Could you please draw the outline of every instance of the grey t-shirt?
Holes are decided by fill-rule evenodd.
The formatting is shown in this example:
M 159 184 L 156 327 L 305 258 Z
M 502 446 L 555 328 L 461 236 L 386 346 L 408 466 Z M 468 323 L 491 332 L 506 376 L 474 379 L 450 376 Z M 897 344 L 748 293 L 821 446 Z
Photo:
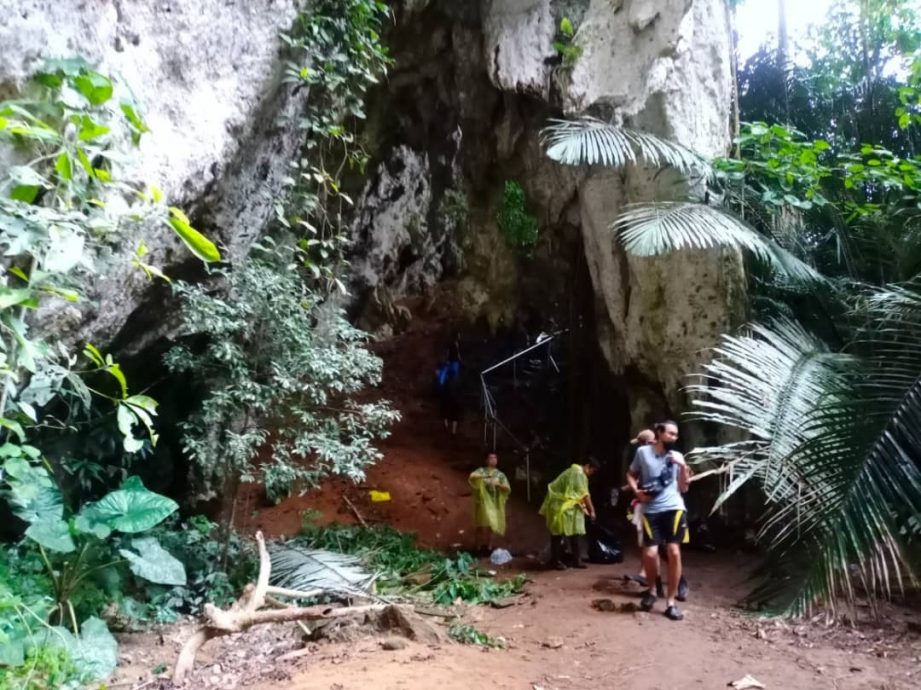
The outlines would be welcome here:
M 637 477 L 641 488 L 651 484 L 659 485 L 658 479 L 666 469 L 667 461 L 667 454 L 657 455 L 654 445 L 645 445 L 638 448 L 630 467 L 630 471 Z M 670 467 L 671 481 L 663 488 L 648 502 L 642 505 L 644 514 L 651 514 L 669 511 L 686 509 L 684 501 L 678 487 L 678 478 L 679 466 L 673 462 Z

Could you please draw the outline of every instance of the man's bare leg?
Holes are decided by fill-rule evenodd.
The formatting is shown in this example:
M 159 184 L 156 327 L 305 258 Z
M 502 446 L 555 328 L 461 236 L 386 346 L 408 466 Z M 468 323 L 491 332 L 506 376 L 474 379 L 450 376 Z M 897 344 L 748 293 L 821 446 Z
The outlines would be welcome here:
M 456 436 L 457 430 L 457 425 L 458 425 L 457 421 L 452 421 L 451 426 L 451 431 L 452 435 Z
M 643 561 L 647 586 L 652 593 L 658 574 L 658 555 L 657 546 L 646 547 L 643 550 Z
M 676 543 L 667 545 L 667 552 L 668 556 L 667 565 L 668 572 L 667 595 L 667 606 L 675 605 L 678 587 L 682 572 L 680 545 Z

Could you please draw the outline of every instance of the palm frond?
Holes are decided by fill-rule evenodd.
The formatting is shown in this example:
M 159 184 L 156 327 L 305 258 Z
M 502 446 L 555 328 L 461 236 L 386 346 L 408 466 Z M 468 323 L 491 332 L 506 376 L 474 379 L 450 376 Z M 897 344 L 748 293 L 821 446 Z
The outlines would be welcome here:
M 921 327 L 921 276 L 901 285 L 889 285 L 884 288 L 874 290 L 868 295 L 867 306 L 877 329 L 888 329 L 896 323 L 916 327 Z
M 767 325 L 750 325 L 747 333 L 737 336 L 724 336 L 703 372 L 706 383 L 690 385 L 686 389 L 692 398 L 693 418 L 730 427 L 742 432 L 749 440 L 725 446 L 695 449 L 688 455 L 696 461 L 714 461 L 720 464 L 732 464 L 729 488 L 717 499 L 716 508 L 724 502 L 749 479 L 756 478 L 762 482 L 770 502 L 782 503 L 797 497 L 803 480 L 796 468 L 784 465 L 784 460 L 809 439 L 802 425 L 803 421 L 821 400 L 830 380 L 837 375 L 839 364 L 823 343 L 793 321 L 782 319 Z
M 907 288 L 877 292 L 868 302 L 881 308 L 853 354 L 830 353 L 819 341 L 791 322 L 777 322 L 768 327 L 753 326 L 750 335 L 724 338 L 713 362 L 704 369 L 709 383 L 689 387 L 698 396 L 696 417 L 736 428 L 749 437 L 745 442 L 713 449 L 695 449 L 692 455 L 731 465 L 734 478 L 722 501 L 752 477 L 761 483 L 770 506 L 759 533 L 771 556 L 764 583 L 755 594 L 779 602 L 786 612 L 806 613 L 820 601 L 834 609 L 838 597 L 852 604 L 862 589 L 872 601 L 888 595 L 913 573 L 905 557 L 899 526 L 911 515 L 921 513 L 921 466 L 916 453 L 921 444 L 921 295 Z M 782 577 L 777 575 L 778 563 L 787 570 Z M 884 329 L 876 327 L 894 314 Z
M 721 209 L 703 204 L 675 201 L 630 203 L 611 225 L 611 229 L 617 233 L 627 252 L 637 256 L 653 256 L 684 249 L 707 249 L 719 247 L 737 247 L 747 251 L 769 266 L 784 279 L 796 282 L 823 282 L 824 278 L 812 268 L 735 216 Z
M 641 159 L 652 166 L 661 167 L 669 166 L 686 173 L 693 172 L 709 173 L 709 165 L 704 159 L 686 147 L 648 133 L 609 124 L 597 119 L 585 117 L 578 120 L 550 119 L 550 124 L 541 131 L 541 141 L 546 148 L 548 157 L 565 165 L 589 165 L 600 164 L 616 167 L 621 167 Z
M 280 587 L 307 592 L 320 591 L 325 593 L 349 596 L 369 596 L 376 575 L 368 572 L 363 566 L 359 558 L 325 550 L 312 549 L 284 544 L 275 544 L 269 549 L 271 558 L 271 584 Z

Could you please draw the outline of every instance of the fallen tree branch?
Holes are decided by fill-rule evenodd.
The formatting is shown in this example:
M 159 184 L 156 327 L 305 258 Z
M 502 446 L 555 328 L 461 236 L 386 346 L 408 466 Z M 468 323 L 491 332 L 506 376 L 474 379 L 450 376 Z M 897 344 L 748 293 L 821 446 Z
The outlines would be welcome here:
M 388 606 L 384 604 L 374 604 L 365 606 L 332 608 L 327 605 L 311 607 L 287 607 L 283 609 L 275 609 L 241 613 L 245 612 L 228 612 L 212 607 L 206 611 L 205 616 L 208 621 L 207 625 L 223 634 L 229 634 L 241 632 L 255 625 L 290 622 L 301 620 L 320 620 L 383 610 Z
M 279 609 L 288 607 L 288 605 L 271 596 L 266 596 L 266 602 L 268 605 Z M 308 639 L 311 636 L 313 632 L 300 620 L 294 621 Z
M 259 610 L 268 603 L 277 607 L 280 603 L 271 594 L 298 598 L 311 596 L 311 593 L 272 587 L 268 584 L 271 571 L 271 562 L 262 533 L 257 531 L 256 538 L 259 551 L 259 570 L 256 583 L 247 585 L 238 600 L 226 611 L 210 603 L 205 604 L 203 612 L 204 622 L 183 645 L 174 667 L 173 682 L 180 685 L 193 667 L 197 653 L 205 643 L 214 638 L 245 631 L 254 625 L 328 619 L 382 610 L 388 606 L 383 604 L 349 607 L 338 607 L 326 605 L 307 607 L 287 607 Z
M 364 528 L 368 528 L 368 524 L 364 518 L 360 513 L 357 508 L 348 497 L 347 495 L 343 494 L 342 498 L 357 519 Z

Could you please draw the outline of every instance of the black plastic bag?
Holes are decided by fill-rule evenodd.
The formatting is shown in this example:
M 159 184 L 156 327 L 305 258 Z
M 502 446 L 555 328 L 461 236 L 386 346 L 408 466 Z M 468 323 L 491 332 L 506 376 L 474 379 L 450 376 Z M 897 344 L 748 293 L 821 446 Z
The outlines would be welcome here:
M 592 563 L 603 564 L 623 563 L 624 558 L 622 545 L 616 534 L 611 530 L 595 522 L 590 522 L 587 526 L 587 535 L 589 544 L 588 551 L 588 561 Z

